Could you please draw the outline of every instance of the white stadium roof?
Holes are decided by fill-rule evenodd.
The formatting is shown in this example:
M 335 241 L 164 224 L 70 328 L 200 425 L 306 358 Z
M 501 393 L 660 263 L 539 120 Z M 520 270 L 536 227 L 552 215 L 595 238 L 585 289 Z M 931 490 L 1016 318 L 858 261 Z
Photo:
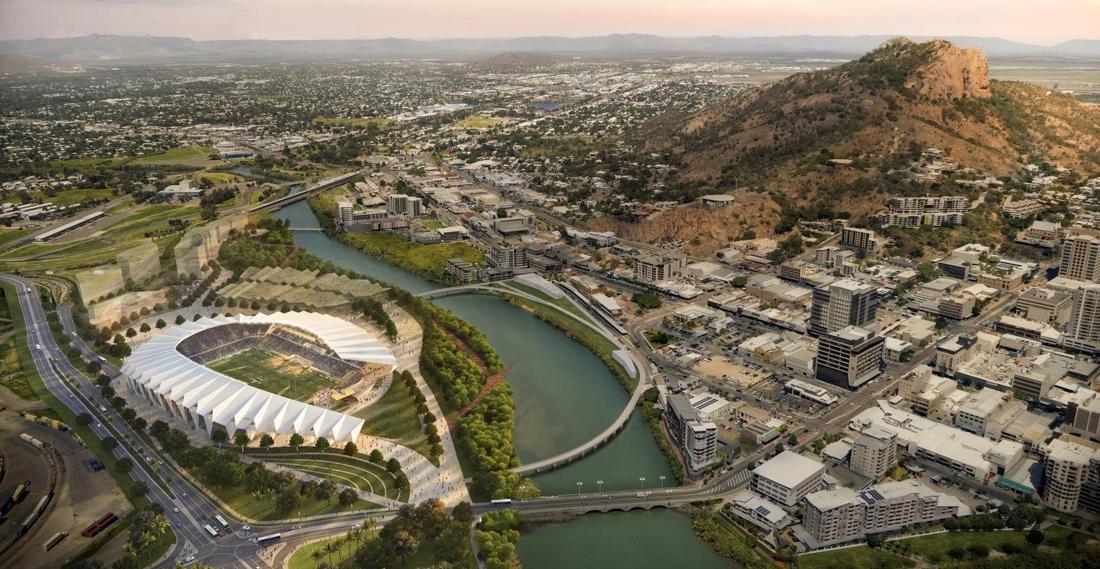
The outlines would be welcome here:
M 237 429 L 274 434 L 296 433 L 305 437 L 324 437 L 335 442 L 354 441 L 362 429 L 364 419 L 294 400 L 262 390 L 213 370 L 191 359 L 176 349 L 180 342 L 199 332 L 230 324 L 276 324 L 301 329 L 320 339 L 343 360 L 396 366 L 396 359 L 390 349 L 365 330 L 345 320 L 324 314 L 301 312 L 229 316 L 206 318 L 172 327 L 138 347 L 125 363 L 121 371 L 135 384 L 203 418 L 209 432 L 214 422 L 223 425 L 231 435 Z

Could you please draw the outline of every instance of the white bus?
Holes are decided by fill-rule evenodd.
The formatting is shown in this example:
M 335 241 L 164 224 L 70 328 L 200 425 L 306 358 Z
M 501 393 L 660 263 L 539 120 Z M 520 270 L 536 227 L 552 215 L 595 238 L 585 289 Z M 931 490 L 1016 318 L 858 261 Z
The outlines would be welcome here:
M 216 520 L 222 528 L 228 528 L 229 526 L 228 522 L 221 516 L 219 515 L 215 515 Z
M 274 534 L 257 538 L 256 541 L 257 545 L 263 547 L 269 544 L 279 540 L 281 538 L 281 534 L 277 533 Z
M 219 535 L 217 530 L 212 527 L 208 524 L 205 524 L 203 527 L 211 536 L 216 538 Z

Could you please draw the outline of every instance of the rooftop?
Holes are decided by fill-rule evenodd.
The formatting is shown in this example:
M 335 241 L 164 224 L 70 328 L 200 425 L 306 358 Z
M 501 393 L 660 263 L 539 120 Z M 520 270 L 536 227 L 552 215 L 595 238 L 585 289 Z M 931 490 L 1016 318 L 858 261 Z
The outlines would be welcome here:
M 816 460 L 794 452 L 787 450 L 762 464 L 754 470 L 754 474 L 768 479 L 788 488 L 793 488 L 808 479 L 821 475 L 825 469 L 824 465 Z

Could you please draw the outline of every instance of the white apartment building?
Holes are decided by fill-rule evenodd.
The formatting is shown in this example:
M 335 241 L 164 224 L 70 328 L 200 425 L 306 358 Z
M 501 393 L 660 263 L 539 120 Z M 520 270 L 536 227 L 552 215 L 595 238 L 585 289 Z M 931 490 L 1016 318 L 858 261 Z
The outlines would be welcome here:
M 753 472 L 751 487 L 754 492 L 786 507 L 793 507 L 807 495 L 821 488 L 825 471 L 825 465 L 815 460 L 792 451 L 787 450 L 758 466 Z
M 1100 238 L 1092 235 L 1079 233 L 1067 237 L 1064 242 L 1059 269 L 1059 276 L 1075 280 L 1096 282 L 1100 280 Z
M 774 503 L 755 494 L 748 489 L 743 489 L 731 497 L 729 502 L 733 513 L 765 531 L 773 531 L 784 528 L 791 523 L 791 518 L 782 508 Z
M 850 458 L 850 466 L 852 470 L 874 480 L 878 480 L 892 470 L 898 461 L 898 440 L 896 434 L 877 428 L 870 428 L 859 435 L 853 442 Z
M 1068 347 L 1092 353 L 1100 352 L 1100 285 L 1091 283 L 1082 283 L 1080 287 L 1074 291 L 1072 315 L 1063 342 Z

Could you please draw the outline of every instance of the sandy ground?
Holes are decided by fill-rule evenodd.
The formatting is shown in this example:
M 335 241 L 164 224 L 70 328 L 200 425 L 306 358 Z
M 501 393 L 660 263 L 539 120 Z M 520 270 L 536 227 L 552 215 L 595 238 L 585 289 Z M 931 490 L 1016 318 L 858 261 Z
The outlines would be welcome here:
M 724 357 L 717 356 L 707 360 L 702 360 L 694 366 L 693 370 L 701 374 L 730 383 L 745 389 L 750 387 L 768 378 L 770 374 L 750 369 L 740 365 Z
M 0 414 L 0 444 L 8 456 L 20 455 L 32 466 L 24 473 L 11 472 L 12 476 L 5 476 L 2 488 L 12 487 L 27 478 L 32 479 L 32 492 L 24 502 L 15 511 L 21 515 L 12 516 L 4 525 L 4 530 L 18 532 L 18 526 L 44 494 L 48 483 L 48 467 L 43 452 L 17 438 L 20 433 L 26 432 L 51 445 L 60 453 L 65 469 L 60 472 L 54 498 L 46 509 L 46 513 L 19 542 L 5 554 L 4 565 L 12 567 L 58 567 L 91 543 L 91 539 L 82 537 L 80 533 L 87 525 L 107 512 L 113 512 L 122 517 L 130 511 L 131 506 L 111 476 L 105 470 L 94 473 L 87 462 L 95 456 L 83 448 L 68 434 L 27 421 L 17 414 L 7 411 Z M 42 544 L 58 532 L 66 532 L 70 535 L 48 552 L 43 551 Z

